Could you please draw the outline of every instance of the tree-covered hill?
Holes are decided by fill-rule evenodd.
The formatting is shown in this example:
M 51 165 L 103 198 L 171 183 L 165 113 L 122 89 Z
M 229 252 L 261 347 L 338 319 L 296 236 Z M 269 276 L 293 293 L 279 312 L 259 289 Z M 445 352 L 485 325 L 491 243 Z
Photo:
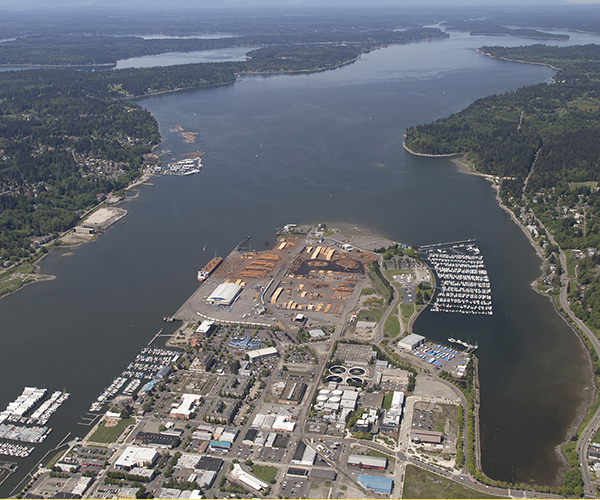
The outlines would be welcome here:
M 482 47 L 480 51 L 495 57 L 546 64 L 561 68 L 553 78 L 554 83 L 524 87 L 516 91 L 479 99 L 464 110 L 434 123 L 410 128 L 406 136 L 406 146 L 415 152 L 433 154 L 463 153 L 476 170 L 501 178 L 500 197 L 529 229 L 546 251 L 556 275 L 562 273 L 556 254 L 556 249 L 537 221 L 541 222 L 562 249 L 573 249 L 570 274 L 575 278 L 575 267 L 579 270 L 578 279 L 572 283 L 569 295 L 572 309 L 592 327 L 600 329 L 600 310 L 597 306 L 600 295 L 600 119 L 600 45 L 557 47 L 535 46 L 514 48 Z M 551 283 L 552 274 L 546 283 Z

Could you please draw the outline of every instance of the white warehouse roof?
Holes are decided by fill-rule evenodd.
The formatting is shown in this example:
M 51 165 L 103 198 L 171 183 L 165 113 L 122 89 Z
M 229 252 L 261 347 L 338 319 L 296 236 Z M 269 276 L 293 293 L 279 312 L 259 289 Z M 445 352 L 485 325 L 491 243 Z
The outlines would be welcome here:
M 219 304 L 230 305 L 237 296 L 241 291 L 242 287 L 234 283 L 224 283 L 219 285 L 207 299 L 208 302 L 215 304 Z

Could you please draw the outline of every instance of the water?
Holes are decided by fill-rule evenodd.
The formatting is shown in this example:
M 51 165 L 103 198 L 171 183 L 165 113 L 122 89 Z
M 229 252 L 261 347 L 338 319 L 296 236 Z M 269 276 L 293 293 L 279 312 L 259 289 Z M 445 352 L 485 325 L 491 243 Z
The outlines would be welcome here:
M 524 44 L 522 39 L 475 37 L 453 33 L 451 39 L 386 48 L 362 57 L 358 62 L 337 70 L 308 75 L 248 76 L 229 86 L 181 92 L 140 100 L 160 122 L 163 147 L 177 153 L 205 150 L 202 173 L 187 178 L 162 176 L 122 205 L 130 211 L 125 224 L 118 223 L 94 243 L 51 252 L 42 263 L 42 272 L 57 275 L 54 281 L 33 285 L 0 300 L 2 349 L 0 353 L 0 409 L 17 397 L 25 385 L 46 386 L 50 391 L 65 388 L 73 394 L 49 422 L 54 431 L 29 459 L 18 461 L 25 472 L 70 431 L 82 437 L 88 429 L 76 424 L 90 404 L 162 326 L 162 316 L 173 314 L 197 287 L 195 272 L 217 252 L 224 256 L 242 239 L 251 233 L 253 248 L 262 249 L 275 243 L 274 228 L 287 223 L 350 222 L 410 245 L 476 237 L 488 268 L 493 292 L 494 317 L 479 317 L 426 313 L 416 322 L 415 331 L 441 341 L 450 335 L 479 342 L 481 360 L 483 468 L 488 474 L 501 479 L 552 484 L 560 464 L 552 448 L 560 443 L 584 398 L 580 395 L 591 380 L 586 375 L 587 359 L 574 335 L 555 314 L 548 300 L 533 293 L 528 284 L 538 274 L 539 262 L 524 235 L 498 206 L 491 188 L 483 178 L 461 174 L 450 161 L 410 156 L 401 145 L 406 126 L 430 121 L 458 111 L 478 97 L 548 80 L 554 72 L 548 68 L 491 60 L 473 50 L 482 44 Z M 184 144 L 178 134 L 169 131 L 177 123 L 198 134 L 197 144 Z M 23 472 L 13 475 L 0 489 L 0 496 L 7 496 Z M 598 39 L 590 35 L 577 35 L 580 44 Z
M 238 61 L 246 61 L 245 54 L 259 47 L 231 47 L 229 48 L 214 49 L 181 53 L 168 53 L 131 58 L 117 61 L 115 69 L 136 68 L 142 68 L 168 66 L 179 64 L 186 64 L 215 62 Z

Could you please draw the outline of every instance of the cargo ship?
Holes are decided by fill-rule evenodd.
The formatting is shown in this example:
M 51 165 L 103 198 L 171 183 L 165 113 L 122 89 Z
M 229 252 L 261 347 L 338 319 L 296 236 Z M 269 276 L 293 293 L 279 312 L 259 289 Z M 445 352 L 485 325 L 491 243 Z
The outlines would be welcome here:
M 222 262 L 224 260 L 220 257 L 215 257 L 207 264 L 202 269 L 198 271 L 197 278 L 200 283 L 207 279 Z

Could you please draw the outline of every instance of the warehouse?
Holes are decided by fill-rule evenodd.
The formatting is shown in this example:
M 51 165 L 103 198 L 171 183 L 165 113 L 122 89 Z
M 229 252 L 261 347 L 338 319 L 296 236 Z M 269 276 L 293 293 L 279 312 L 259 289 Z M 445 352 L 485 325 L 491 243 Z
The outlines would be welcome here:
M 207 299 L 207 303 L 208 302 L 212 304 L 230 306 L 236 298 L 240 293 L 242 291 L 242 287 L 234 283 L 224 283 L 219 285 Z
M 303 398 L 307 388 L 307 384 L 300 382 L 287 382 L 278 401 L 280 405 L 281 404 L 288 404 L 299 405 Z
M 413 333 L 409 335 L 402 339 L 398 342 L 398 346 L 408 351 L 412 351 L 421 345 L 425 342 L 425 337 Z
M 296 449 L 291 461 L 292 464 L 302 465 L 307 466 L 311 466 L 314 464 L 316 456 L 316 452 L 310 447 L 306 445 L 303 441 L 299 441 Z
M 385 471 L 387 467 L 387 460 L 386 458 L 366 456 L 367 455 L 357 455 L 353 454 L 348 457 L 348 466 L 355 467 L 360 467 L 366 469 L 371 469 Z
M 393 482 L 391 478 L 387 478 L 375 476 L 360 474 L 357 478 L 358 483 L 365 488 L 379 493 L 391 495 L 393 487 Z
M 443 434 L 440 432 L 434 431 L 420 430 L 412 430 L 411 433 L 411 439 L 415 442 L 435 444 L 442 444 Z

